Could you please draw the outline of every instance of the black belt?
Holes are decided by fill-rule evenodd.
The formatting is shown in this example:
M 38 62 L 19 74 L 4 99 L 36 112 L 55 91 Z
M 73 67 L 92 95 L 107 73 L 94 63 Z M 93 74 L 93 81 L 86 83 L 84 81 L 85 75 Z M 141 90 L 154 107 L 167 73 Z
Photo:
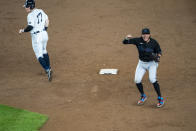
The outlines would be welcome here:
M 154 60 L 143 60 L 139 59 L 144 62 L 150 62 Z
M 42 31 L 37 31 L 35 32 L 32 33 L 35 34 L 42 32 Z M 47 30 L 43 29 L 43 31 L 45 31 Z
M 35 34 L 40 33 L 40 31 L 37 31 L 32 34 Z

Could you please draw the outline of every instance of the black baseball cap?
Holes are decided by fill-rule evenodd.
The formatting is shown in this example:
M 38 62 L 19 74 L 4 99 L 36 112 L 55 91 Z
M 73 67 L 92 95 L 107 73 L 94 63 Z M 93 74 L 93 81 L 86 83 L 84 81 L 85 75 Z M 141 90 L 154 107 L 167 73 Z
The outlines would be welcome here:
M 143 28 L 142 30 L 142 34 L 150 34 L 150 29 L 146 28 Z

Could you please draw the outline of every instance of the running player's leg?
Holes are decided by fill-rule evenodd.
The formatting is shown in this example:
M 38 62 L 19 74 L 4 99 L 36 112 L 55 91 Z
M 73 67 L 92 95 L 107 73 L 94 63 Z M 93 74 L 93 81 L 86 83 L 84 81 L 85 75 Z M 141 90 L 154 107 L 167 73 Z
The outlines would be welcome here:
M 44 61 L 45 59 L 46 65 L 50 68 L 51 68 L 50 63 L 50 61 L 49 56 L 47 52 L 46 51 L 43 55 Z
M 50 68 L 51 68 L 50 65 L 50 61 L 48 53 L 46 48 L 47 46 L 48 39 L 48 35 L 46 31 L 45 30 L 42 34 L 43 36 L 42 35 L 43 39 L 42 43 L 43 45 L 43 57 L 46 62 L 46 65 Z
M 37 59 L 41 65 L 44 69 L 46 71 L 50 68 L 47 66 L 45 61 L 43 57 L 43 51 L 42 50 L 43 46 L 40 42 L 40 38 L 41 39 L 38 35 L 33 37 L 32 38 L 32 46 Z
M 49 56 L 46 49 L 47 45 L 48 37 L 48 35 L 46 31 L 44 31 L 41 33 L 42 39 L 41 43 L 42 47 L 43 48 L 41 48 L 44 61 L 45 61 L 46 65 L 48 68 L 46 71 L 46 72 L 48 76 L 48 80 L 51 81 L 52 81 L 52 69 L 51 71 Z

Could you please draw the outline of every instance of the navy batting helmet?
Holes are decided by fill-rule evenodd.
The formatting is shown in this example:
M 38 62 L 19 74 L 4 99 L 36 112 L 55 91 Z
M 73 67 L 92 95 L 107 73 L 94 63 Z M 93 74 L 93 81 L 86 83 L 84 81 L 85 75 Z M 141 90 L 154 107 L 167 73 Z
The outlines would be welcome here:
M 31 7 L 30 8 L 30 9 L 34 9 L 35 7 L 35 1 L 33 0 L 26 0 L 24 7 L 27 8 Z

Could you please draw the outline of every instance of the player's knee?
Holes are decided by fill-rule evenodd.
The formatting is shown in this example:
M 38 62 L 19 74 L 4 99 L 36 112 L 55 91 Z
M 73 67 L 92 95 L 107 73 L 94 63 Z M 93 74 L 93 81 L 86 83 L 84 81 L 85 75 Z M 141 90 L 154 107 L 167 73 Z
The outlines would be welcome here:
M 45 48 L 43 51 L 43 54 L 47 54 L 47 50 Z
M 39 61 L 39 58 L 43 58 L 43 54 L 36 54 L 36 57 Z
M 155 83 L 157 81 L 155 77 L 150 77 L 149 79 L 151 83 Z
M 136 84 L 139 83 L 141 83 L 141 79 L 137 78 L 135 78 L 134 81 Z

